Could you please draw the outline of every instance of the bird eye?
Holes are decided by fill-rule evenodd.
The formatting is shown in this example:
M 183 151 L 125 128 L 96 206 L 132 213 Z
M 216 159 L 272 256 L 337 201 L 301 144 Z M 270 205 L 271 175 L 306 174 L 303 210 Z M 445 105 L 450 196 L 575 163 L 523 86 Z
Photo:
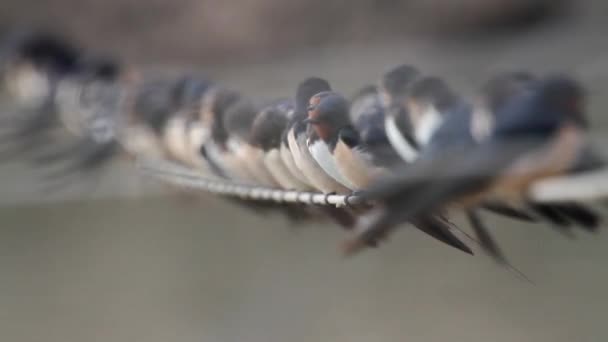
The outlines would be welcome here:
M 315 108 L 315 106 L 313 105 L 309 105 L 307 108 L 308 111 L 313 111 Z

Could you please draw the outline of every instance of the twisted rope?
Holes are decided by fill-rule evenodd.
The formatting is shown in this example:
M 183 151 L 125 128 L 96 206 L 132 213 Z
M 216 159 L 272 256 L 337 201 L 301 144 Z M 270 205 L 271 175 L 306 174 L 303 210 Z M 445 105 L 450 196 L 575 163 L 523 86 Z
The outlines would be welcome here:
M 137 167 L 146 175 L 159 179 L 167 183 L 188 189 L 199 190 L 220 195 L 237 197 L 250 200 L 274 201 L 280 203 L 299 203 L 311 205 L 333 205 L 338 207 L 362 204 L 362 199 L 354 194 L 346 195 L 327 194 L 308 192 L 303 192 L 264 187 L 250 184 L 237 183 L 217 178 L 212 178 L 197 171 L 169 161 L 137 158 Z M 590 202 L 608 199 L 608 169 L 601 170 L 570 176 L 552 178 L 540 181 L 533 185 L 529 193 L 529 198 L 538 202 L 546 202 L 583 201 Z
M 194 170 L 169 161 L 161 160 L 154 160 L 143 158 L 137 158 L 137 166 L 144 174 L 161 180 L 167 183 L 184 188 L 189 189 L 199 190 L 220 195 L 237 197 L 249 200 L 271 201 L 279 203 L 298 203 L 312 205 L 332 205 L 337 207 L 350 206 L 361 204 L 362 200 L 358 196 L 350 194 L 346 195 L 329 194 L 295 191 L 264 187 L 250 184 L 238 183 L 221 179 L 210 177 Z

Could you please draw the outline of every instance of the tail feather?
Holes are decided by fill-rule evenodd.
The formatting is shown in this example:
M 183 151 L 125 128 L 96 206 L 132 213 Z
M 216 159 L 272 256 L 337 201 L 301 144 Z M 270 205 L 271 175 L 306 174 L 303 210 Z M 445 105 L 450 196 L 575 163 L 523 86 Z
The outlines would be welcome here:
M 466 213 L 468 219 L 474 232 L 478 239 L 480 245 L 484 251 L 485 251 L 500 264 L 506 265 L 508 262 L 505 256 L 496 242 L 489 232 L 487 228 L 479 216 L 476 212 L 472 210 L 468 210 Z

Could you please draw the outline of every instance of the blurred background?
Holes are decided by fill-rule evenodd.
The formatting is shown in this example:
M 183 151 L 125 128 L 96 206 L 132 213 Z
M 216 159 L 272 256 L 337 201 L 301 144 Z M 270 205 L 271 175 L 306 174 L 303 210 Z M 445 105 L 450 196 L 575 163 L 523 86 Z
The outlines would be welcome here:
M 0 341 L 91 341 L 178 341 L 337 341 L 606 341 L 605 318 L 608 314 L 607 235 L 603 233 L 568 239 L 541 225 L 514 224 L 492 217 L 493 230 L 512 262 L 532 279 L 534 284 L 522 281 L 481 254 L 471 257 L 449 249 L 412 230 L 404 229 L 382 248 L 349 260 L 342 259 L 335 248 L 344 234 L 331 225 L 290 226 L 281 216 L 258 216 L 215 197 L 178 195 L 158 182 L 142 177 L 129 161 L 118 160 L 98 178 L 80 182 L 60 192 L 46 192 L 37 172 L 18 162 L 0 164 Z M 301 78 L 317 74 L 330 80 L 336 89 L 348 93 L 375 79 L 388 68 L 405 61 L 444 78 L 464 94 L 494 71 L 521 68 L 540 72 L 568 72 L 587 85 L 595 135 L 601 138 L 606 129 L 604 109 L 608 95 L 607 2 L 600 0 L 454 0 L 304 1 L 252 0 L 247 2 L 206 0 L 146 1 L 6 0 L 0 3 L 0 31 L 20 27 L 43 28 L 63 33 L 90 49 L 147 69 L 200 71 L 221 82 L 255 96 L 287 96 Z

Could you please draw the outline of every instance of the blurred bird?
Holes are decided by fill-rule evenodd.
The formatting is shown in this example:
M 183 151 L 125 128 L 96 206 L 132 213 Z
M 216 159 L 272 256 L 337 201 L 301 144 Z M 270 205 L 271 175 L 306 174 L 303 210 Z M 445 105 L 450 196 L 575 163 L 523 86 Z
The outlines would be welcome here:
M 242 101 L 241 95 L 234 91 L 227 89 L 216 87 L 206 93 L 203 100 L 202 111 L 203 125 L 210 129 L 211 138 L 206 141 L 201 148 L 201 152 L 208 162 L 214 173 L 219 177 L 235 181 L 235 182 L 255 184 L 255 179 L 248 171 L 244 161 L 240 160 L 234 151 L 240 137 L 230 134 L 226 127 L 226 115 L 229 109 L 240 101 Z
M 252 149 L 256 149 L 254 153 L 262 153 L 263 162 L 266 169 L 277 183 L 284 189 L 289 190 L 307 191 L 312 189 L 307 184 L 303 182 L 295 175 L 291 171 L 282 158 L 280 149 L 282 142 L 282 137 L 287 128 L 288 123 L 294 111 L 294 105 L 292 100 L 286 99 L 282 99 L 274 102 L 262 109 L 253 122 L 249 139 L 249 143 Z
M 437 151 L 442 152 L 457 147 L 463 150 L 474 145 L 475 141 L 471 133 L 471 121 L 474 116 L 470 106 L 463 101 L 450 89 L 446 83 L 437 77 L 427 76 L 418 78 L 410 83 L 401 99 L 404 110 L 403 112 L 411 126 L 411 136 L 417 149 L 411 151 L 411 158 L 419 158 L 419 151 L 421 151 L 423 160 L 428 155 L 432 155 Z M 387 199 L 375 208 L 376 213 L 369 214 L 375 218 L 364 224 L 380 231 L 392 229 L 395 224 L 390 221 L 391 212 L 400 210 L 399 201 L 391 197 Z M 482 221 L 474 210 L 468 210 L 467 215 L 479 239 L 481 246 L 499 261 L 505 261 Z M 509 75 L 504 77 L 496 78 L 497 82 L 488 82 L 492 84 L 496 83 L 502 86 L 484 87 L 483 104 L 492 99 L 505 96 L 503 89 L 510 85 L 516 77 Z M 492 209 L 501 213 L 521 218 L 519 211 L 496 204 Z M 354 253 L 362 246 L 362 242 L 355 239 L 350 245 L 349 249 Z M 487 107 L 479 105 L 484 111 Z M 447 117 L 445 123 L 443 117 Z
M 166 124 L 163 134 L 163 142 L 167 149 L 168 154 L 170 158 L 185 165 L 193 167 L 209 175 L 210 171 L 206 162 L 200 155 L 200 149 L 202 142 L 209 138 L 209 132 L 207 128 L 203 126 L 199 119 L 199 115 L 202 98 L 209 89 L 213 86 L 212 82 L 203 77 L 188 76 L 180 79 L 175 86 L 176 105 Z
M 413 128 L 407 110 L 405 103 L 405 97 L 409 84 L 420 76 L 420 72 L 415 68 L 409 65 L 400 65 L 390 70 L 384 74 L 380 82 L 379 90 L 382 102 L 386 113 L 384 125 L 387 138 L 394 149 L 401 157 L 405 161 L 410 162 L 416 159 L 418 146 L 413 135 Z
M 0 49 L 0 67 L 3 83 L 10 96 L 22 106 L 37 108 L 49 100 L 56 85 L 55 83 L 61 78 L 74 73 L 79 69 L 81 54 L 80 50 L 62 38 L 49 33 L 30 31 L 21 31 L 12 34 L 4 39 Z
M 440 151 L 436 148 L 432 154 L 420 158 L 395 179 L 378 183 L 367 190 L 366 197 L 372 199 L 390 198 L 394 210 L 383 219 L 393 222 L 402 222 L 421 214 L 435 211 L 450 205 L 466 208 L 472 208 L 488 199 L 510 202 L 526 201 L 526 191 L 533 182 L 544 178 L 569 172 L 577 162 L 580 153 L 585 146 L 583 136 L 587 122 L 583 109 L 583 91 L 576 81 L 562 77 L 549 77 L 534 84 L 529 91 L 518 94 L 498 110 L 494 117 L 495 123 L 490 135 L 479 144 L 473 146 L 466 144 L 466 150 L 452 148 Z M 387 231 L 373 229 L 373 225 L 363 232 L 361 238 L 374 240 L 384 235 Z
M 312 97 L 310 101 L 309 117 L 307 121 L 316 132 L 321 140 L 317 143 L 324 143 L 329 152 L 329 157 L 336 166 L 337 171 L 349 176 L 356 181 L 369 181 L 385 172 L 389 172 L 391 162 L 396 163 L 401 160 L 397 155 L 388 153 L 382 155 L 379 149 L 365 151 L 365 145 L 359 145 L 360 149 L 352 149 L 344 140 L 351 140 L 351 134 L 359 134 L 350 123 L 348 112 L 349 108 L 347 100 L 336 92 L 322 92 Z M 422 231 L 447 244 L 468 253 L 472 253 L 468 247 L 451 232 L 453 228 L 443 217 L 428 215 L 421 215 L 411 220 L 414 225 Z M 385 140 L 383 148 L 392 150 Z M 388 163 L 383 158 L 390 159 Z M 368 184 L 361 184 L 363 188 Z M 347 254 L 351 248 L 347 247 Z M 343 135 L 349 134 L 348 138 Z M 385 156 L 390 154 L 389 158 Z M 385 167 L 384 171 L 380 170 Z
M 17 33 L 3 45 L 1 55 L 3 80 L 9 95 L 17 102 L 18 114 L 7 122 L 7 132 L 1 138 L 5 146 L 3 153 L 5 160 L 17 157 L 25 157 L 37 167 L 56 168 L 46 175 L 46 179 L 55 182 L 52 187 L 58 188 L 73 182 L 72 176 L 82 176 L 94 171 L 118 154 L 119 121 L 123 110 L 125 93 L 119 85 L 124 79 L 125 72 L 114 59 L 90 56 L 60 38 L 49 34 L 36 32 Z M 70 138 L 58 139 L 56 132 L 59 128 L 67 129 L 72 134 Z

